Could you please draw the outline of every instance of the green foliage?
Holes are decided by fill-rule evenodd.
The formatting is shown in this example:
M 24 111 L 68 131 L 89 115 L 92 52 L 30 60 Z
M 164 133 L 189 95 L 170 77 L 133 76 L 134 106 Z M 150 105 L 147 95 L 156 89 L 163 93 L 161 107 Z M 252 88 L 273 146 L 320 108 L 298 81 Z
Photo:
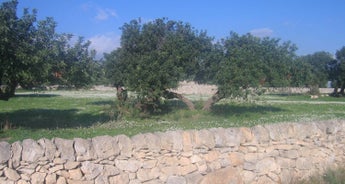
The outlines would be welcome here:
M 292 65 L 292 80 L 293 78 L 292 85 L 295 86 L 308 87 L 313 86 L 326 87 L 327 81 L 329 80 L 327 68 L 327 64 L 331 62 L 333 59 L 331 54 L 326 52 L 314 52 L 316 53 L 300 57 L 295 61 L 295 65 Z
M 89 51 L 90 42 L 84 42 L 82 38 L 78 39 L 74 46 L 70 46 L 72 35 L 60 34 L 55 33 L 56 23 L 51 17 L 37 22 L 36 17 L 37 12 L 34 10 L 30 13 L 28 9 L 24 9 L 23 17 L 17 17 L 17 7 L 18 1 L 12 0 L 1 4 L 0 9 L 0 85 L 8 86 L 5 89 L 0 91 L 0 99 L 7 99 L 14 95 L 17 84 L 26 89 L 30 89 L 39 86 L 53 84 L 60 84 L 72 86 L 79 88 L 86 87 L 94 82 L 96 77 L 97 78 L 103 74 L 96 72 L 101 70 L 94 60 L 95 51 Z
M 182 22 L 172 21 L 162 18 L 147 23 L 143 23 L 139 20 L 133 20 L 129 23 L 124 24 L 122 28 L 121 47 L 110 54 L 105 56 L 107 64 L 107 75 L 116 86 L 125 86 L 131 91 L 136 91 L 139 103 L 138 107 L 145 111 L 155 111 L 159 109 L 161 98 L 165 96 L 167 89 L 176 88 L 179 81 L 193 77 L 198 70 L 197 66 L 201 60 L 202 52 L 205 47 L 209 47 L 211 39 L 203 32 L 199 33 L 188 24 Z
M 249 93 L 251 89 L 263 86 L 271 86 L 276 87 L 288 85 L 289 64 L 294 60 L 296 47 L 288 42 L 280 44 L 278 39 L 264 38 L 262 39 L 249 34 L 241 36 L 235 33 L 231 33 L 230 37 L 223 41 L 224 49 L 224 58 L 218 67 L 219 70 L 216 76 L 216 80 L 219 90 L 220 95 L 222 98 L 229 97 L 246 97 Z
M 333 76 L 332 74 L 335 84 L 335 89 L 334 91 L 335 95 L 345 95 L 345 91 L 344 93 L 345 87 L 345 46 L 336 52 L 336 59 L 337 59 L 336 63 L 333 63 L 333 68 L 331 71 L 333 72 Z M 339 94 L 338 92 L 338 88 L 341 88 Z

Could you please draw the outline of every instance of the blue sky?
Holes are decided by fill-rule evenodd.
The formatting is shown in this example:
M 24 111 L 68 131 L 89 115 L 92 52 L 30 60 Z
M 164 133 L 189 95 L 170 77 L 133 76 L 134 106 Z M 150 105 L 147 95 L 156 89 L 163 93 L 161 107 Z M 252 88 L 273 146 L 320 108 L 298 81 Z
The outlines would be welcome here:
M 345 0 L 214 0 L 212 1 L 202 0 L 109 0 L 19 0 L 18 10 L 22 12 L 23 8 L 36 8 L 38 11 L 38 17 L 40 20 L 46 17 L 53 17 L 58 23 L 57 32 L 71 33 L 78 36 L 82 36 L 92 41 L 92 47 L 100 53 L 105 52 L 109 52 L 119 46 L 121 33 L 120 28 L 123 24 L 140 17 L 145 21 L 149 21 L 158 18 L 166 17 L 172 20 L 179 20 L 190 23 L 194 27 L 199 30 L 206 30 L 210 36 L 214 36 L 217 39 L 224 38 L 229 35 L 230 31 L 234 31 L 240 34 L 244 34 L 249 32 L 257 36 L 268 36 L 276 38 L 280 38 L 284 41 L 290 41 L 298 46 L 297 54 L 302 55 L 311 54 L 317 51 L 326 51 L 333 54 L 343 46 L 345 46 Z

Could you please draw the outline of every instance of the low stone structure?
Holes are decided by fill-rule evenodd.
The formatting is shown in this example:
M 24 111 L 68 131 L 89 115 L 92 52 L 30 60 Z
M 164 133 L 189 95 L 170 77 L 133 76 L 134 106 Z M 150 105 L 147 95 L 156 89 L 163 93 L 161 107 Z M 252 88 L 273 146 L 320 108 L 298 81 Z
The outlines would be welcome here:
M 323 172 L 326 168 L 335 167 L 344 163 L 345 159 L 345 121 L 330 121 L 310 123 L 289 123 L 261 125 L 250 128 L 216 128 L 205 130 L 174 131 L 140 134 L 130 138 L 123 135 L 113 137 L 109 136 L 102 136 L 89 139 L 83 139 L 77 138 L 70 140 L 55 138 L 53 140 L 43 139 L 36 141 L 30 139 L 10 144 L 6 142 L 0 142 L 0 183 L 18 183 L 22 184 L 29 183 L 63 184 L 86 183 L 98 184 L 109 183 L 129 183 L 133 184 L 142 183 L 166 183 L 170 184 L 199 183 L 290 183 L 305 178 L 313 174 Z

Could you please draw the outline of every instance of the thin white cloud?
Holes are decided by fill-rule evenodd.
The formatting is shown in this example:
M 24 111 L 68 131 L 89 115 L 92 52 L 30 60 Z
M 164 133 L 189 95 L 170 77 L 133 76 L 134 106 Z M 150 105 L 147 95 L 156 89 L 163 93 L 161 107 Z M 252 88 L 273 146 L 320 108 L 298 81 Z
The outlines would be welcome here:
M 273 35 L 273 30 L 269 28 L 260 28 L 258 29 L 254 29 L 250 31 L 251 34 L 257 37 L 268 37 Z
M 97 10 L 97 15 L 95 17 L 96 20 L 100 20 L 101 21 L 106 20 L 112 17 L 118 17 L 116 11 L 112 9 L 107 9 L 109 8 L 105 9 L 99 8 Z
M 109 53 L 119 47 L 120 47 L 120 36 L 115 34 L 116 33 L 105 33 L 107 34 L 102 34 L 96 35 L 88 39 L 91 41 L 90 49 L 94 49 L 97 51 L 96 58 L 98 59 L 102 58 L 104 53 Z
M 85 3 L 80 6 L 83 11 L 87 11 L 91 9 L 94 5 L 90 2 L 86 2 L 88 3 Z

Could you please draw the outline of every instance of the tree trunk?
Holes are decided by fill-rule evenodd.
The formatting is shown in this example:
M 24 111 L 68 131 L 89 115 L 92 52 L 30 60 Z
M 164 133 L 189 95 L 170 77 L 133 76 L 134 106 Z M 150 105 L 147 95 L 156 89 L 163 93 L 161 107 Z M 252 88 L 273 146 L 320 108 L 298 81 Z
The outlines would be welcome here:
M 0 100 L 8 101 L 8 100 L 10 97 L 9 91 L 9 87 L 5 85 L 3 86 L 0 85 Z
M 345 87 L 345 83 L 344 81 L 341 87 L 341 89 L 339 93 L 342 95 L 345 95 L 344 91 Z
M 183 96 L 183 95 L 169 91 L 165 91 L 165 97 L 167 97 L 169 99 L 173 98 L 177 98 L 187 105 L 187 106 L 189 109 L 190 110 L 195 110 L 195 106 L 194 106 L 193 102 Z
M 334 87 L 333 95 L 335 96 L 338 95 L 339 81 L 336 81 L 336 83 Z
M 9 85 L 9 93 L 10 97 L 14 97 L 15 96 L 15 92 L 17 85 L 18 87 L 18 82 L 15 81 L 11 81 Z
M 202 110 L 209 111 L 210 111 L 212 106 L 216 103 L 222 99 L 223 98 L 219 95 L 219 91 L 217 91 L 214 95 L 205 102 L 203 107 Z

